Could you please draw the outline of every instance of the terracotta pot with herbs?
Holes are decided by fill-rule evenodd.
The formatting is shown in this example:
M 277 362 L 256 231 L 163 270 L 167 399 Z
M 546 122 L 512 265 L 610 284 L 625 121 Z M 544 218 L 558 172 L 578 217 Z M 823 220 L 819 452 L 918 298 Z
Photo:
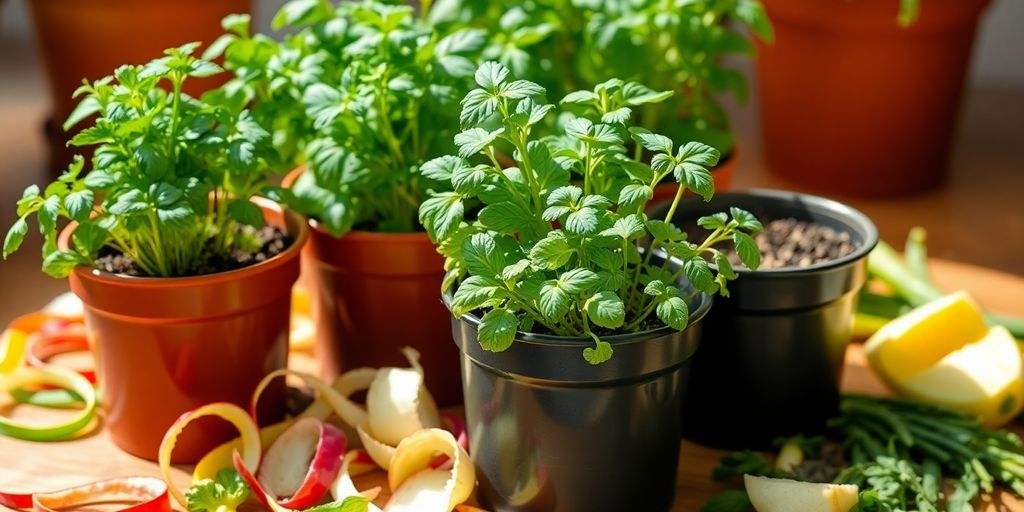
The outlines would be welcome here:
M 436 0 L 430 13 L 431 20 L 443 27 L 476 27 L 484 29 L 488 39 L 484 56 L 506 65 L 517 75 L 534 81 L 545 87 L 554 99 L 579 89 L 586 89 L 614 77 L 642 82 L 659 91 L 676 92 L 662 102 L 641 105 L 628 104 L 637 123 L 677 140 L 697 141 L 719 149 L 723 159 L 713 173 L 717 189 L 729 188 L 738 157 L 734 136 L 720 98 L 728 93 L 743 103 L 750 94 L 743 74 L 724 59 L 731 56 L 753 56 L 753 37 L 770 42 L 774 33 L 760 1 L 686 0 L 658 0 L 586 2 L 559 0 L 547 2 Z M 655 202 L 671 199 L 675 191 L 671 186 L 655 189 Z
M 294 195 L 293 205 L 311 218 L 311 242 L 304 254 L 304 270 L 317 317 L 318 349 L 327 378 L 356 367 L 404 366 L 400 347 L 411 345 L 422 353 L 428 387 L 443 406 L 462 401 L 457 375 L 457 350 L 450 344 L 447 314 L 436 293 L 446 269 L 417 220 L 417 208 L 437 182 L 416 172 L 421 163 L 452 151 L 460 96 L 470 85 L 478 54 L 485 41 L 480 33 L 463 30 L 442 36 L 409 6 L 368 0 L 340 3 L 299 1 L 287 2 L 274 19 L 275 28 L 292 31 L 279 43 L 263 35 L 250 36 L 247 25 L 238 18 L 224 22 L 230 32 L 216 44 L 213 52 L 224 52 L 227 67 L 238 75 L 225 89 L 242 91 L 254 104 L 255 116 L 273 132 L 290 161 L 305 163 L 285 180 Z
M 709 170 L 718 162 L 718 150 L 694 141 L 678 146 L 669 138 L 632 125 L 629 105 L 643 106 L 671 96 L 639 84 L 614 79 L 562 98 L 563 131 L 541 138 L 534 129 L 556 110 L 537 83 L 514 79 L 502 64 L 487 61 L 475 72 L 476 87 L 462 99 L 462 131 L 455 138 L 459 153 L 431 160 L 420 168 L 424 177 L 442 184 L 420 208 L 420 217 L 450 269 L 442 291 L 452 314 L 455 340 L 462 352 L 462 374 L 471 450 L 479 472 L 481 499 L 498 510 L 667 510 L 674 497 L 680 435 L 680 400 L 685 377 L 682 367 L 696 349 L 699 322 L 711 305 L 711 294 L 724 291 L 731 271 L 713 272 L 704 256 L 718 257 L 717 241 L 732 240 L 748 265 L 757 267 L 757 247 L 749 234 L 761 228 L 756 218 L 742 210 L 698 220 L 711 231 L 707 243 L 694 245 L 670 221 L 686 189 L 709 199 L 715 191 Z M 662 219 L 643 214 L 655 187 L 664 181 L 677 182 L 672 210 Z M 499 144 L 513 146 L 514 166 L 503 166 L 497 159 Z M 625 141 L 633 140 L 640 149 L 627 156 Z
M 71 289 L 84 301 L 86 322 L 97 360 L 106 423 L 116 444 L 131 453 L 154 460 L 163 433 L 180 413 L 212 401 L 230 401 L 244 406 L 265 373 L 286 366 L 290 308 L 290 288 L 299 274 L 299 251 L 307 235 L 304 219 L 257 195 L 277 197 L 282 191 L 268 183 L 267 162 L 276 159 L 269 135 L 238 102 L 204 102 L 181 93 L 186 80 L 220 73 L 218 65 L 193 56 L 197 43 L 166 51 L 166 56 L 140 66 L 122 66 L 111 76 L 83 85 L 76 94 L 81 100 L 68 122 L 70 126 L 95 115 L 97 120 L 72 138 L 75 146 L 96 146 L 92 172 L 82 176 L 83 159 L 79 157 L 57 181 L 43 188 L 29 187 L 17 205 L 19 218 L 4 239 L 4 256 L 18 249 L 28 229 L 28 218 L 35 215 L 44 238 L 43 269 L 52 277 L 69 278 Z M 181 460 L 193 460 L 233 434 L 214 423 L 181 441 Z M 62 217 L 72 222 L 60 232 L 57 226 Z

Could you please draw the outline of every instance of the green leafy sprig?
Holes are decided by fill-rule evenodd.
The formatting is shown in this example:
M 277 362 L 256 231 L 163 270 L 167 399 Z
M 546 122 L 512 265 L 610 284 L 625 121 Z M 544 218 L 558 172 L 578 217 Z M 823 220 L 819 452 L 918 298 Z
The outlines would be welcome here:
M 98 116 L 94 124 L 78 133 L 70 143 L 76 146 L 96 146 L 91 173 L 81 176 L 85 161 L 78 156 L 65 173 L 42 190 L 35 186 L 27 188 L 17 206 L 18 219 L 5 238 L 4 257 L 18 249 L 28 231 L 27 219 L 35 213 L 43 239 L 43 269 L 52 276 L 65 277 L 77 265 L 92 265 L 102 247 L 109 246 L 130 257 L 145 275 L 155 277 L 187 276 L 202 272 L 212 254 L 226 254 L 234 248 L 251 246 L 252 241 L 240 235 L 239 225 L 263 226 L 262 211 L 248 199 L 257 194 L 281 197 L 281 190 L 268 185 L 267 162 L 275 158 L 269 135 L 241 105 L 199 102 L 181 92 L 187 78 L 209 76 L 222 71 L 216 64 L 193 56 L 198 42 L 166 51 L 166 56 L 141 66 L 122 66 L 111 76 L 81 86 L 74 95 L 82 99 L 65 124 L 66 129 L 93 115 Z M 58 250 L 56 242 L 58 221 L 62 217 L 78 222 L 68 250 Z
M 518 76 L 538 82 L 557 96 L 615 77 L 643 82 L 655 89 L 675 91 L 676 95 L 666 102 L 648 104 L 637 113 L 638 124 L 680 140 L 692 140 L 712 145 L 728 156 L 734 144 L 729 121 L 718 97 L 728 93 L 745 102 L 750 92 L 744 75 L 725 60 L 729 56 L 753 56 L 752 35 L 770 43 L 775 35 L 760 0 L 555 0 L 534 2 L 465 0 L 439 0 L 434 6 L 430 18 L 444 27 L 485 27 L 489 36 L 485 56 L 507 66 Z
M 500 351 L 509 348 L 517 331 L 553 333 L 560 336 L 587 337 L 596 343 L 582 354 L 592 365 L 608 360 L 613 348 L 597 334 L 648 330 L 651 316 L 679 331 L 689 324 L 688 290 L 682 283 L 684 276 L 698 292 L 726 293 L 725 282 L 736 277 L 724 254 L 714 245 L 730 239 L 747 267 L 757 268 L 760 254 L 750 235 L 762 227 L 750 213 L 737 209 L 698 220 L 711 234 L 702 244 L 694 244 L 670 221 L 685 190 L 691 190 L 708 200 L 714 192 L 709 170 L 718 161 L 718 150 L 693 141 L 678 147 L 668 138 L 629 124 L 632 108 L 664 100 L 671 92 L 658 92 L 637 83 L 610 80 L 589 91 L 574 92 L 563 99 L 562 130 L 558 135 L 540 138 L 533 131 L 556 107 L 544 102 L 545 89 L 533 82 L 513 79 L 506 67 L 496 62 L 486 62 L 474 73 L 477 86 L 462 99 L 463 131 L 454 137 L 459 153 L 431 160 L 420 168 L 425 178 L 450 185 L 451 191 L 434 191 L 420 209 L 420 219 L 446 260 L 445 292 L 457 282 L 450 308 L 456 315 L 482 310 L 478 338 L 485 350 Z M 680 185 L 667 217 L 651 220 L 644 212 L 655 186 L 669 177 Z M 502 166 L 499 143 L 511 147 L 514 166 Z M 637 142 L 636 152 L 627 157 L 624 142 L 631 137 Z M 656 251 L 670 256 L 659 263 L 652 258 Z M 645 151 L 654 153 L 646 164 Z M 706 258 L 717 263 L 715 272 Z
M 249 36 L 247 18 L 229 17 L 223 24 L 229 32 L 215 43 L 208 55 L 225 54 L 226 64 L 237 76 L 224 90 L 253 102 L 255 117 L 274 134 L 275 143 L 284 150 L 286 163 L 307 163 L 307 170 L 294 185 L 295 208 L 317 219 L 326 230 L 337 236 L 355 227 L 386 232 L 411 232 L 419 229 L 415 214 L 428 189 L 441 187 L 415 171 L 426 160 L 454 151 L 452 140 L 457 127 L 458 100 L 471 83 L 485 37 L 479 30 L 457 30 L 442 35 L 408 6 L 380 0 L 333 3 L 326 0 L 291 0 L 274 17 L 274 28 L 292 31 L 280 44 L 262 35 Z

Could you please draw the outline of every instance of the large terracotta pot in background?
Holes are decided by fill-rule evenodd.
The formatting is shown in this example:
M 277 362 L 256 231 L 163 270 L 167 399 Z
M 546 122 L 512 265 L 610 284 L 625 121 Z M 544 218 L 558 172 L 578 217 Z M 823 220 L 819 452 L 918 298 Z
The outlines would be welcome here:
M 919 19 L 908 27 L 900 27 L 897 21 L 898 0 L 765 0 L 765 6 L 775 28 L 775 44 L 759 44 L 758 68 L 765 155 L 769 168 L 779 175 L 822 192 L 867 196 L 890 196 L 917 192 L 941 184 L 946 174 L 951 143 L 978 19 L 989 0 L 923 0 Z
M 223 33 L 219 21 L 230 13 L 248 13 L 252 0 L 29 0 L 29 5 L 33 19 L 37 43 L 44 63 L 53 105 L 52 119 L 47 123 L 47 132 L 51 140 L 53 163 L 60 168 L 70 161 L 73 150 L 64 149 L 65 141 L 71 138 L 61 131 L 61 125 L 77 104 L 71 95 L 85 77 L 91 81 L 109 75 L 119 66 L 125 64 L 141 64 L 161 56 L 164 49 L 195 41 L 208 45 Z M 190 78 L 184 87 L 187 93 L 194 95 L 221 84 L 229 78 L 226 74 L 203 79 Z
M 295 241 L 284 253 L 247 268 L 203 276 L 175 278 L 139 278 L 108 273 L 84 266 L 77 267 L 69 278 L 72 291 L 84 302 L 87 329 L 95 353 L 106 424 L 116 445 L 134 455 L 155 460 L 161 439 L 168 427 L 181 413 L 210 402 L 227 401 L 247 408 L 254 388 L 267 373 L 287 366 L 291 287 L 299 276 L 299 255 L 309 233 L 304 218 L 263 199 L 258 201 L 268 222 L 284 228 Z M 174 461 L 193 462 L 217 445 L 237 435 L 227 424 L 215 421 L 196 423 L 178 442 Z M 265 410 L 280 414 L 283 396 L 280 388 L 266 397 Z M 61 233 L 60 245 L 66 247 L 75 226 L 71 225 Z
M 316 354 L 322 365 L 322 375 L 330 380 L 344 371 L 360 367 L 408 366 L 400 351 L 402 347 L 411 346 L 421 353 L 427 387 L 439 405 L 448 406 L 463 402 L 459 372 L 459 351 L 452 342 L 451 316 L 440 299 L 440 287 L 444 274 L 444 261 L 425 233 L 383 233 L 352 231 L 339 238 L 330 235 L 314 220 L 310 220 L 310 241 L 303 253 L 303 281 L 308 290 L 317 327 Z M 304 169 L 300 168 L 287 176 L 283 184 L 289 187 Z

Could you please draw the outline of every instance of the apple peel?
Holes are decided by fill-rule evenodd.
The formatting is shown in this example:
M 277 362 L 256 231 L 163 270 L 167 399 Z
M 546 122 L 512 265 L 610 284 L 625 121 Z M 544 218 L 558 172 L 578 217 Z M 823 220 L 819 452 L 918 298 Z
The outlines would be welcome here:
M 76 393 L 83 400 L 80 412 L 73 418 L 56 425 L 42 426 L 26 425 L 0 416 L 0 434 L 28 441 L 60 441 L 72 438 L 92 424 L 97 408 L 97 393 L 94 387 L 86 378 L 74 371 L 59 366 L 47 365 L 41 368 L 29 367 L 18 367 L 7 373 L 0 373 L 0 390 L 11 391 L 27 387 L 50 386 Z
M 359 465 L 364 463 L 359 460 L 365 457 L 365 452 L 357 451 L 354 450 L 345 455 L 342 461 L 341 469 L 336 480 L 331 487 L 331 494 L 335 500 L 340 502 L 349 497 L 356 496 L 362 496 L 371 500 L 376 499 L 381 490 L 379 487 L 360 492 L 356 487 L 352 479 L 353 473 L 351 469 L 353 465 Z M 378 507 L 371 503 L 368 505 L 368 512 L 382 512 Z
M 159 478 L 138 476 L 109 479 L 57 491 L 28 494 L 20 494 L 0 493 L 0 505 L 15 509 L 32 509 L 37 512 L 54 512 L 62 510 L 87 508 L 91 505 L 107 503 L 135 503 L 118 511 L 123 512 L 171 512 L 167 483 Z
M 336 427 L 311 417 L 305 417 L 296 421 L 283 432 L 265 452 L 257 477 L 263 487 L 283 506 L 290 509 L 303 509 L 313 506 L 325 495 L 338 477 L 347 443 L 344 433 Z
M 191 422 L 202 417 L 212 416 L 219 417 L 229 422 L 239 431 L 242 447 L 244 466 L 254 470 L 259 467 L 262 457 L 262 447 L 260 431 L 255 422 L 244 409 L 236 405 L 225 402 L 215 402 L 184 413 L 176 420 L 166 432 L 159 448 L 158 459 L 162 475 L 169 486 L 170 493 L 176 502 L 183 507 L 187 508 L 186 498 L 181 490 L 170 484 L 171 480 L 171 458 L 178 437 Z
M 279 504 L 267 491 L 259 481 L 247 467 L 238 451 L 234 451 L 232 454 L 233 463 L 236 470 L 247 484 L 258 501 L 272 512 L 294 512 L 294 511 Z M 360 494 L 361 497 L 370 500 L 375 499 L 379 489 Z M 356 497 L 353 495 L 337 500 L 343 504 L 346 499 Z M 347 469 L 342 460 L 342 470 L 340 474 L 344 474 Z M 375 509 L 371 503 L 369 510 L 374 511 Z M 325 505 L 322 507 L 327 507 L 330 505 Z
M 474 468 L 465 449 L 461 447 L 453 434 L 441 429 L 433 428 L 420 431 L 406 438 L 398 445 L 388 472 L 388 482 L 393 494 L 383 511 L 388 512 L 449 512 L 469 498 L 473 491 L 476 481 Z M 446 456 L 451 462 L 450 469 L 434 469 L 431 464 L 439 456 Z
M 322 401 L 345 423 L 351 425 L 359 425 L 367 422 L 367 411 L 363 407 L 349 399 L 347 394 L 340 392 L 313 375 L 288 369 L 281 369 L 269 373 L 262 379 L 254 392 L 250 407 L 254 417 L 259 399 L 262 393 L 273 380 L 280 377 L 289 376 L 297 377 L 303 381 L 306 386 L 316 391 L 317 395 L 317 401 Z M 367 378 L 366 372 L 361 372 L 357 377 Z M 356 383 L 350 383 L 349 386 L 356 387 Z M 316 401 L 311 407 L 317 406 Z

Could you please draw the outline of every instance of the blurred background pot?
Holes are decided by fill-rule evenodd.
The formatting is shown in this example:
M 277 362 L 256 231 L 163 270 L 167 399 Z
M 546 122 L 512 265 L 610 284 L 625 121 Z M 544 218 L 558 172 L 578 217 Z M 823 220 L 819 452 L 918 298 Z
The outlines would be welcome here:
M 438 295 L 444 275 L 444 262 L 426 233 L 381 233 L 353 230 L 340 237 L 334 237 L 322 228 L 316 220 L 310 219 L 310 243 L 303 252 L 303 281 L 311 298 L 313 315 L 317 325 L 316 354 L 322 365 L 323 377 L 330 380 L 347 370 L 362 367 L 404 367 L 408 365 L 400 349 L 409 345 L 420 352 L 427 388 L 441 407 L 462 403 L 462 392 L 458 376 L 458 350 L 451 344 L 449 315 Z M 283 184 L 289 187 L 305 168 L 298 168 L 287 176 Z
M 164 49 L 195 41 L 202 42 L 205 48 L 223 32 L 219 22 L 230 13 L 249 13 L 251 0 L 28 0 L 38 45 L 42 55 L 51 96 L 52 116 L 47 122 L 46 131 L 51 143 L 51 158 L 54 169 L 66 167 L 75 151 L 64 146 L 74 133 L 65 134 L 60 126 L 78 103 L 71 96 L 85 78 L 92 81 L 111 74 L 118 67 L 125 64 L 143 64 L 162 55 Z M 230 76 L 223 74 L 203 79 L 191 79 L 185 83 L 185 92 L 196 97 L 206 90 L 223 84 Z
M 267 200 L 257 200 L 268 223 L 284 228 L 294 242 L 282 253 L 263 262 L 237 270 L 201 276 L 173 278 L 144 278 L 114 274 L 83 266 L 76 267 L 69 278 L 71 289 L 84 302 L 87 331 L 95 353 L 105 421 L 114 442 L 128 453 L 155 461 L 160 441 L 168 428 L 181 413 L 211 402 L 226 401 L 247 408 L 256 385 L 267 373 L 287 366 L 291 289 L 299 274 L 299 253 L 307 237 L 306 219 Z M 237 436 L 237 432 L 224 422 L 199 420 L 179 439 L 175 453 L 175 462 L 194 462 L 221 443 Z M 260 406 L 268 420 L 283 413 L 283 385 L 265 394 Z M 76 225 L 71 223 L 61 234 L 59 244 L 65 249 Z
M 951 144 L 978 20 L 989 0 L 923 0 L 919 19 L 904 28 L 897 22 L 898 0 L 765 0 L 765 7 L 775 29 L 775 44 L 759 43 L 757 63 L 765 157 L 769 168 L 779 175 L 820 192 L 866 196 L 890 196 L 914 193 L 939 185 L 947 174 Z
M 689 363 L 691 382 L 683 402 L 684 436 L 698 443 L 724 449 L 770 449 L 774 438 L 801 433 L 811 435 L 824 431 L 826 420 L 838 412 L 839 386 L 846 349 L 851 338 L 858 292 L 866 278 L 866 256 L 878 241 L 878 233 L 872 222 L 860 212 L 835 201 L 810 195 L 779 191 L 755 190 L 717 194 L 708 204 L 695 197 L 681 202 L 673 219 L 684 230 L 702 216 L 738 207 L 751 212 L 766 224 L 771 220 L 791 218 L 817 223 L 848 234 L 856 247 L 850 255 L 807 267 L 752 271 L 736 267 L 737 279 L 729 284 L 730 298 L 717 298 L 701 329 L 701 348 Z
M 584 360 L 583 349 L 594 344 L 589 338 L 570 338 L 518 332 L 510 349 L 498 353 L 482 350 L 477 339 L 478 318 L 472 315 L 452 319 L 452 333 L 461 352 L 462 376 L 470 450 L 477 467 L 478 497 L 489 509 L 501 512 L 549 511 L 554 512 L 590 512 L 600 510 L 667 511 L 674 501 L 681 434 L 679 407 L 686 380 L 684 365 L 697 348 L 701 320 L 711 306 L 712 297 L 702 294 L 690 298 L 690 325 L 682 332 L 665 327 L 645 332 L 602 337 L 615 347 L 611 360 L 595 367 Z

